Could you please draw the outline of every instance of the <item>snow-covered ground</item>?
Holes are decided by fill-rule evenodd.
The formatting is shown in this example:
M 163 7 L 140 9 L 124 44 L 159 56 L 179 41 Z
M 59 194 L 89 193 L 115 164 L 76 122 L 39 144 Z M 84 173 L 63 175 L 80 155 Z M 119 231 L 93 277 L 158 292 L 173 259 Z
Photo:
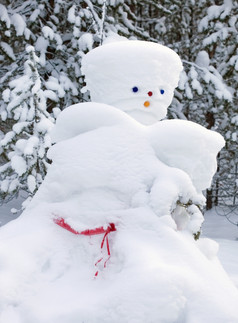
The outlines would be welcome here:
M 218 215 L 214 209 L 205 213 L 205 220 L 203 226 L 203 236 L 211 238 L 215 240 L 219 243 L 219 249 L 218 256 L 224 268 L 229 275 L 232 280 L 238 288 L 238 259 L 237 254 L 238 256 L 238 226 L 233 225 L 227 220 L 225 216 Z M 237 220 L 238 222 L 238 215 Z
M 219 249 L 218 256 L 224 268 L 238 289 L 238 226 L 233 225 L 227 220 L 225 216 L 219 215 L 215 209 L 212 210 L 205 212 L 205 220 L 203 224 L 202 236 L 210 238 L 216 241 L 219 245 Z M 0 208 L 0 226 L 4 225 L 8 222 L 13 220 L 19 216 L 19 213 L 15 214 L 10 213 L 12 208 L 19 209 L 22 201 L 21 196 L 19 199 L 15 199 L 11 201 L 7 204 L 3 204 Z M 238 216 L 237 219 L 238 222 Z
M 0 227 L 13 220 L 17 218 L 21 213 L 21 205 L 24 200 L 24 193 L 20 193 L 18 199 L 13 199 L 9 202 L 5 204 L 0 205 Z M 14 210 L 18 212 L 10 212 Z

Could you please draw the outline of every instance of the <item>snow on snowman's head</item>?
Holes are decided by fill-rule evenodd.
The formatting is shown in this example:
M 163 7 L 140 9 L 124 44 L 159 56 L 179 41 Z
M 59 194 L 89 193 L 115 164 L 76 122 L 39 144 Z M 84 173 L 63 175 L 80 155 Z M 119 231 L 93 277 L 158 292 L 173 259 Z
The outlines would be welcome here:
M 124 111 L 143 124 L 151 124 L 166 117 L 167 109 L 173 99 L 174 90 L 178 84 L 180 73 L 183 67 L 179 56 L 172 50 L 167 47 L 156 43 L 141 41 L 128 41 L 128 40 L 105 44 L 93 50 L 86 54 L 82 61 L 82 71 L 85 76 L 86 87 L 90 92 L 91 100 L 95 102 L 110 104 Z

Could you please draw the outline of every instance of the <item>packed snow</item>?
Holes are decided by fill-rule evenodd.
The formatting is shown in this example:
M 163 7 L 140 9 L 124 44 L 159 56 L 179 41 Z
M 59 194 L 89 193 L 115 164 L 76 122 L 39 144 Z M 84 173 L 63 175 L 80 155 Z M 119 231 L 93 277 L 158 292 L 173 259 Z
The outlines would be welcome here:
M 238 321 L 236 306 L 238 302 L 238 291 L 217 258 L 218 243 L 205 237 L 195 240 L 194 236 L 200 231 L 203 219 L 200 209 L 206 202 L 201 190 L 209 186 L 216 169 L 216 156 L 224 144 L 223 137 L 191 122 L 176 120 L 155 121 L 164 117 L 176 86 L 181 68 L 181 62 L 175 53 L 159 45 L 136 42 L 126 42 L 119 47 L 123 54 L 128 53 L 132 68 L 127 71 L 129 77 L 124 79 L 123 69 L 130 65 L 121 54 L 122 66 L 115 45 L 103 45 L 101 60 L 108 51 L 117 54 L 118 64 L 115 71 L 119 78 L 104 78 L 108 70 L 103 69 L 98 81 L 94 77 L 95 89 L 106 84 L 108 95 L 103 103 L 83 103 L 66 108 L 58 117 L 51 134 L 52 140 L 56 143 L 47 151 L 52 163 L 44 181 L 31 202 L 19 218 L 2 227 L 0 231 L 0 284 L 2 292 L 0 296 L 0 322 L 27 323 L 119 322 L 184 323 L 234 323 Z M 115 85 L 120 79 L 122 87 L 117 89 L 122 96 L 123 105 L 108 101 L 111 82 L 113 91 L 117 96 Z M 143 86 L 143 74 L 144 78 L 145 93 L 150 98 L 159 93 L 166 98 L 153 101 L 142 94 L 140 99 L 129 99 Z M 158 89 L 146 87 L 151 76 L 158 75 Z M 134 58 L 135 49 L 139 48 L 149 62 Z M 157 53 L 161 62 L 156 73 L 153 66 L 158 64 Z M 134 83 L 135 70 L 141 83 Z M 134 61 L 143 65 L 136 71 Z M 127 96 L 122 90 L 123 86 L 129 87 Z M 85 56 L 84 72 L 88 69 Z M 133 101 L 135 113 L 130 113 Z M 165 84 L 160 83 L 164 75 Z M 140 122 L 145 110 L 145 118 Z M 29 178 L 30 185 L 35 185 Z M 89 52 L 89 67 L 91 61 Z M 150 104 L 144 105 L 147 100 Z

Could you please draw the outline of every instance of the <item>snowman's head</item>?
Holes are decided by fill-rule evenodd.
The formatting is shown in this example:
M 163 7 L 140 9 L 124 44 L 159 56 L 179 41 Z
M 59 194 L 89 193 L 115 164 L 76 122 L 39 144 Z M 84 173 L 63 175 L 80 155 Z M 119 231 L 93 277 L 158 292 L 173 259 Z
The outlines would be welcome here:
M 180 72 L 182 71 L 182 64 L 178 55 L 172 50 L 162 45 L 150 42 L 140 41 L 121 41 L 103 45 L 91 51 L 83 58 L 82 65 L 82 69 L 88 89 L 90 93 L 92 101 L 109 104 L 114 106 L 124 111 L 143 124 L 151 124 L 166 117 L 167 109 L 172 100 L 175 88 L 178 84 Z

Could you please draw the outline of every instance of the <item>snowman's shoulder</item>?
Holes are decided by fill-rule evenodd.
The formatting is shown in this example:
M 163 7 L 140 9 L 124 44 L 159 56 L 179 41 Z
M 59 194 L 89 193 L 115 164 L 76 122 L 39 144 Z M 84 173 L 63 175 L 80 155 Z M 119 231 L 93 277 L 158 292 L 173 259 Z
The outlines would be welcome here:
M 134 122 L 132 120 L 128 115 L 112 106 L 104 104 L 92 102 L 88 102 L 86 103 L 79 103 L 68 107 L 61 112 L 57 118 L 56 123 L 51 132 L 51 137 L 53 142 L 58 142 L 64 140 L 69 139 L 83 133 L 97 129 L 97 128 L 111 126 L 122 123 Z
M 199 147 L 197 145 L 199 144 L 212 150 L 211 151 L 216 153 L 223 147 L 225 142 L 223 138 L 220 134 L 215 131 L 209 130 L 202 126 L 196 123 L 190 121 L 184 120 L 179 120 L 165 120 L 148 127 L 148 134 L 154 146 L 159 148 L 159 147 L 163 146 L 168 148 L 173 147 L 181 147 L 185 146 L 193 150 L 197 151 Z
M 213 176 L 216 170 L 216 157 L 218 153 L 224 145 L 225 141 L 221 135 L 214 131 L 209 130 L 193 122 L 182 120 L 165 120 L 147 128 L 149 140 L 158 158 L 167 165 L 181 169 L 189 175 L 198 191 L 202 190 L 209 187 Z

